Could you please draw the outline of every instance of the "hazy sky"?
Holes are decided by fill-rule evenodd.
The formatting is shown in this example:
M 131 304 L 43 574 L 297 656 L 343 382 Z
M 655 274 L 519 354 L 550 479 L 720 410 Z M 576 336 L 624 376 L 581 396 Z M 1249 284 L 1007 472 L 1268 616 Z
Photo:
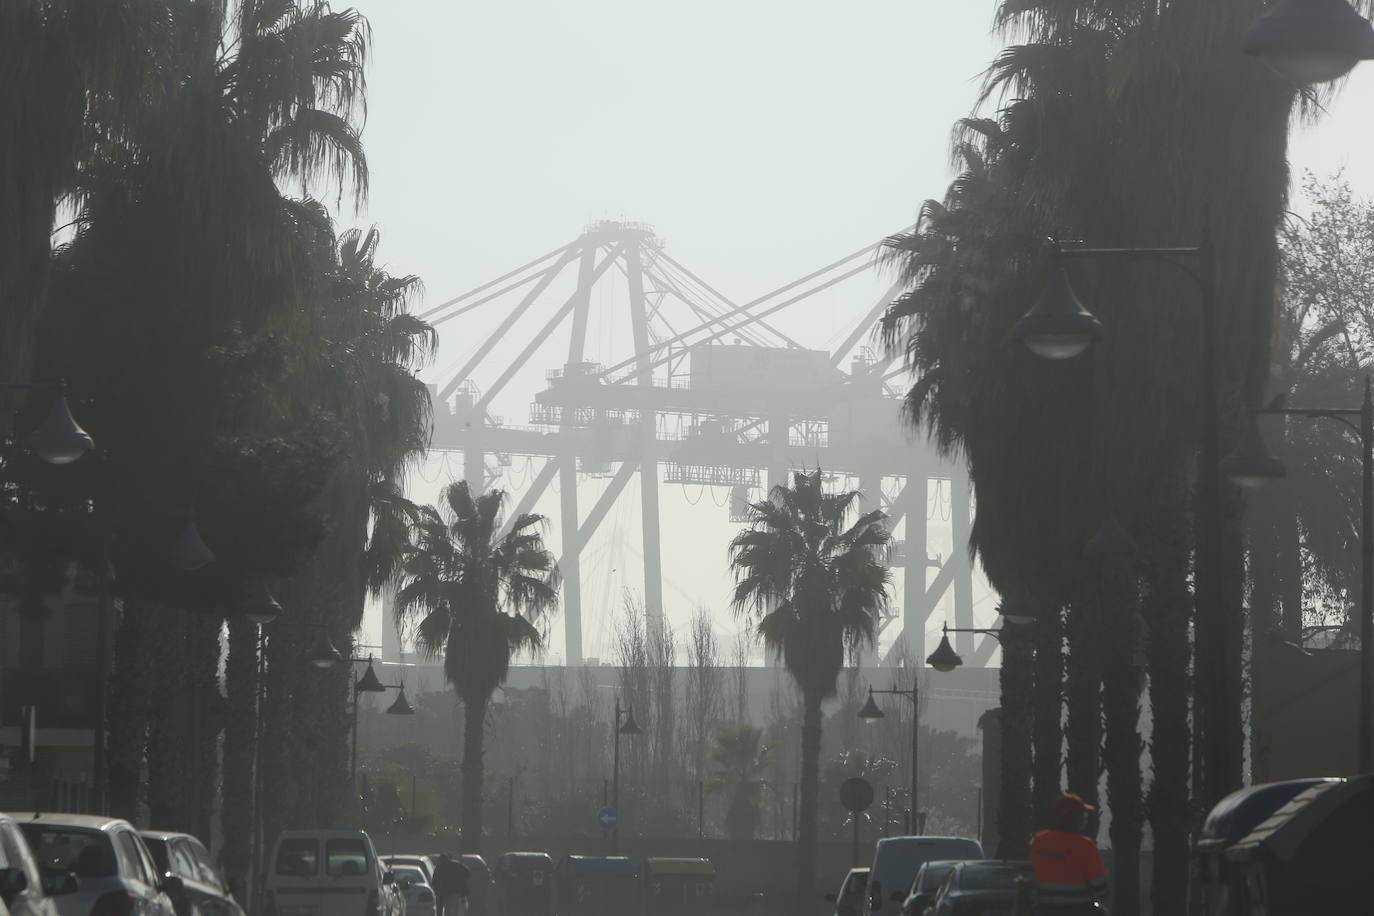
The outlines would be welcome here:
M 371 202 L 356 220 L 380 225 L 383 256 L 393 271 L 421 275 L 433 305 L 570 241 L 594 219 L 628 219 L 654 225 L 668 252 L 738 301 L 765 292 L 913 222 L 922 199 L 941 195 L 950 175 L 947 140 L 952 122 L 971 111 L 984 69 L 1002 43 L 988 34 L 993 0 L 851 0 L 699 0 L 695 3 L 605 0 L 474 3 L 463 0 L 354 0 L 374 28 L 366 144 L 372 172 Z M 719 608 L 723 635 L 737 628 L 723 609 L 728 583 L 724 568 L 725 510 L 693 509 L 665 493 L 665 510 L 683 541 L 665 543 L 666 599 L 678 623 L 696 602 Z M 1374 98 L 1374 65 L 1365 65 L 1319 126 L 1298 132 L 1293 167 L 1327 173 L 1340 166 L 1364 192 L 1374 192 L 1374 165 L 1367 153 Z M 586 603 L 604 609 L 624 587 L 637 587 L 637 554 L 627 553 L 618 532 L 638 530 L 638 508 L 630 504 L 608 522 L 609 542 L 593 546 L 602 575 L 588 584 Z M 826 301 L 793 331 L 809 346 L 823 347 L 873 301 L 866 291 Z M 442 350 L 428 378 L 434 380 L 475 346 L 475 328 L 454 323 L 442 327 Z M 608 653 L 609 622 L 585 622 L 588 656 Z M 518 422 L 534 389 L 527 386 L 497 405 Z M 418 498 L 431 499 L 445 468 L 431 464 Z M 703 554 L 702 539 L 721 545 Z

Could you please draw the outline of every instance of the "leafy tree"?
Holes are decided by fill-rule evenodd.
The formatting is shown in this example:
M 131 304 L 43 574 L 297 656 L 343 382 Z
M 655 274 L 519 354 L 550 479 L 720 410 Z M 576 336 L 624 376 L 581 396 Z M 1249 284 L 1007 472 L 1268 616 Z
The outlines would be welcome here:
M 825 493 L 822 471 L 795 472 L 793 486 L 774 486 L 767 499 L 749 505 L 750 526 L 730 542 L 730 562 L 736 581 L 733 602 L 738 611 L 751 617 L 764 644 L 777 654 L 801 691 L 803 708 L 798 857 L 798 899 L 809 899 L 814 891 L 822 701 L 835 694 L 846 651 L 873 640 L 877 617 L 889 600 L 889 573 L 883 555 L 891 539 L 882 510 L 873 510 L 850 522 L 859 492 Z
M 464 480 L 446 486 L 441 495 L 441 508 L 424 507 L 415 528 L 413 544 L 403 564 L 403 583 L 396 597 L 396 612 L 401 619 L 419 618 L 415 631 L 419 648 L 434 657 L 443 657 L 445 674 L 464 707 L 463 808 L 463 845 L 466 850 L 480 851 L 483 830 L 482 801 L 485 720 L 491 696 L 506 679 L 512 657 L 516 652 L 537 650 L 544 644 L 538 621 L 556 605 L 558 584 L 555 562 L 540 533 L 544 518 L 530 513 L 515 518 L 503 529 L 501 512 L 507 494 L 495 489 L 474 497 Z
M 725 824 L 729 837 L 734 840 L 752 840 L 756 836 L 762 816 L 762 797 L 765 784 L 764 775 L 771 764 L 771 748 L 763 744 L 763 729 L 745 724 L 726 727 L 718 733 L 710 754 L 712 773 L 706 787 L 712 793 L 730 792 Z

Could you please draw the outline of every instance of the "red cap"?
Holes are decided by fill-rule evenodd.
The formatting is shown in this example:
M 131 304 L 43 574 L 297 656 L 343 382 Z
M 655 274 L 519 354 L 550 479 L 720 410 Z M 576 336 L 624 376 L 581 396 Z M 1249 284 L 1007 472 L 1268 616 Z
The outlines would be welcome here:
M 1071 793 L 1066 793 L 1059 796 L 1054 803 L 1054 813 L 1056 817 L 1065 817 L 1080 814 L 1089 811 L 1096 810 L 1095 806 L 1088 803 L 1079 795 Z

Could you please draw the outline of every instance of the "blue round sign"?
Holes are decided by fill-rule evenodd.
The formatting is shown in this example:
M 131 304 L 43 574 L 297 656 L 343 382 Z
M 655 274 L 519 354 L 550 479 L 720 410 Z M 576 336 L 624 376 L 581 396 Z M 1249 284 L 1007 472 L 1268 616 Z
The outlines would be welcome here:
M 602 829 L 608 831 L 613 830 L 618 826 L 619 820 L 618 811 L 612 807 L 603 807 L 597 814 L 596 819 L 597 825 Z

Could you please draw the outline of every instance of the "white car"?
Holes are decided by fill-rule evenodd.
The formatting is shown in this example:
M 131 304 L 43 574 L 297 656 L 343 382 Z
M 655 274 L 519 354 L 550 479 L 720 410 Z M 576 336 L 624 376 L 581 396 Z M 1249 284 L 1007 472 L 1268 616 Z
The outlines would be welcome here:
M 425 868 L 413 857 L 383 856 L 384 867 L 394 876 L 397 885 L 404 894 L 406 906 L 406 916 L 433 916 L 436 910 L 436 898 Z
M 70 872 L 76 876 L 78 886 L 74 892 L 54 897 L 59 916 L 175 916 L 174 907 L 164 888 L 165 876 L 160 873 L 139 835 L 127 821 L 95 815 L 43 814 L 14 816 L 40 868 L 50 872 Z
M 265 916 L 406 916 L 406 902 L 392 875 L 385 871 L 368 834 L 362 830 L 318 829 L 283 831 L 277 838 L 269 864 L 261 913 Z
M 40 869 L 14 819 L 0 812 L 0 913 L 7 911 L 14 916 L 58 916 L 58 909 L 52 897 L 76 891 L 77 886 L 76 878 L 67 872 L 45 872 Z

